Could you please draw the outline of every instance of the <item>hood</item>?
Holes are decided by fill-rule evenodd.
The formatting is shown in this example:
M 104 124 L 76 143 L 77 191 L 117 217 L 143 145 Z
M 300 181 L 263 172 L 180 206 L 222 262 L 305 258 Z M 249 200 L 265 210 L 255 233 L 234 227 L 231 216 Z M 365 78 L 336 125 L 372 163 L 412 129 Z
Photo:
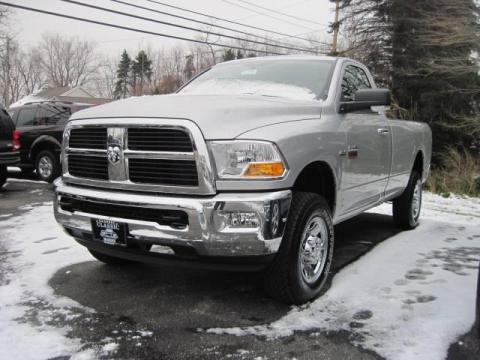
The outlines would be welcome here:
M 175 94 L 173 95 L 165 95 L 134 97 L 82 110 L 72 115 L 71 120 L 102 118 L 124 118 L 135 117 L 177 119 L 185 119 L 196 123 L 207 140 L 216 139 L 232 139 L 249 130 L 278 123 L 299 120 L 319 118 L 321 111 L 321 101 L 303 101 L 271 97 L 247 95 L 191 95 Z

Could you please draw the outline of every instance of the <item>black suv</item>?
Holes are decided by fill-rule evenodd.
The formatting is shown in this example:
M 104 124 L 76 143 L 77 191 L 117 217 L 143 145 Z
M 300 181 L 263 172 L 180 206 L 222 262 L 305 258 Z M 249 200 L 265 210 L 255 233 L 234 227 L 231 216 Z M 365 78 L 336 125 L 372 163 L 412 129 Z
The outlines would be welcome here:
M 82 109 L 93 106 L 62 102 L 46 101 L 47 102 L 30 103 L 9 109 L 16 127 L 20 142 L 20 156 L 21 158 L 19 166 L 23 172 L 29 173 L 35 170 L 39 179 L 44 181 L 51 182 L 60 175 L 61 170 L 60 157 L 62 139 L 62 135 L 66 124 L 71 114 Z
M 18 136 L 15 132 L 15 128 L 10 116 L 0 103 L 0 188 L 5 184 L 7 177 L 7 166 L 16 164 L 19 160 L 19 153 L 18 151 L 19 147 Z

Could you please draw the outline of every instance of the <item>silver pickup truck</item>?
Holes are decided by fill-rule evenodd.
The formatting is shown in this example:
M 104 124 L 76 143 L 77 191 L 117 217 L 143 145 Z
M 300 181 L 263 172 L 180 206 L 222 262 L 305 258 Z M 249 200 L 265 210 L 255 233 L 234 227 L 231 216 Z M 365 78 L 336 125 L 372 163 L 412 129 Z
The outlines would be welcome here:
M 422 185 L 429 173 L 432 141 L 429 127 L 421 123 L 388 119 L 384 114 L 390 104 L 390 91 L 377 88 L 368 69 L 358 62 L 345 58 L 298 56 L 282 56 L 233 61 L 217 65 L 199 75 L 173 95 L 134 97 L 81 111 L 73 115 L 64 133 L 62 158 L 63 176 L 55 181 L 55 217 L 63 228 L 99 260 L 109 264 L 130 261 L 147 261 L 235 270 L 263 270 L 266 292 L 281 301 L 298 304 L 311 300 L 326 290 L 330 280 L 334 243 L 334 225 L 387 201 L 393 201 L 393 222 L 403 229 L 412 229 L 418 224 L 422 197 Z

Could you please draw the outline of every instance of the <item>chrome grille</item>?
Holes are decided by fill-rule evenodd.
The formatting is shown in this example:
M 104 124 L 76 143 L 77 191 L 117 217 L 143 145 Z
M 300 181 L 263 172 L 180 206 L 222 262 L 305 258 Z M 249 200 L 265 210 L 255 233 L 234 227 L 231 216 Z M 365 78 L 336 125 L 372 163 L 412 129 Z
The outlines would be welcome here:
M 84 128 L 72 129 L 70 134 L 69 147 L 72 148 L 99 149 L 106 149 L 107 141 L 107 129 L 105 128 L 91 127 L 93 128 Z
M 158 184 L 171 185 L 194 186 L 198 186 L 198 176 L 195 161 L 183 160 L 145 159 L 130 159 L 128 164 L 130 178 L 131 182 Z
M 108 161 L 106 156 L 91 156 L 76 154 L 70 154 L 68 158 L 68 169 L 70 174 L 77 177 L 104 180 L 108 180 Z
M 193 152 L 193 145 L 189 135 L 184 131 L 173 129 L 151 128 L 128 128 L 128 148 L 132 150 L 145 151 L 185 152 Z
M 63 153 L 64 181 L 73 184 L 124 190 L 173 193 L 178 194 L 215 194 L 214 178 L 206 144 L 198 127 L 187 120 L 149 119 L 124 119 L 110 119 L 74 120 L 69 123 L 65 136 Z

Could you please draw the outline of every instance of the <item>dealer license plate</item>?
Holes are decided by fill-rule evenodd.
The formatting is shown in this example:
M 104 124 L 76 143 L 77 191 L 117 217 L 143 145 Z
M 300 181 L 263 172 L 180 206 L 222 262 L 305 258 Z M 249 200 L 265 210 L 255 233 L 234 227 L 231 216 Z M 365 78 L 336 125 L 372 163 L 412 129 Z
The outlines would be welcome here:
M 95 239 L 101 241 L 106 244 L 113 245 L 126 245 L 127 229 L 127 225 L 125 224 L 109 220 L 99 219 L 92 219 L 92 228 Z

